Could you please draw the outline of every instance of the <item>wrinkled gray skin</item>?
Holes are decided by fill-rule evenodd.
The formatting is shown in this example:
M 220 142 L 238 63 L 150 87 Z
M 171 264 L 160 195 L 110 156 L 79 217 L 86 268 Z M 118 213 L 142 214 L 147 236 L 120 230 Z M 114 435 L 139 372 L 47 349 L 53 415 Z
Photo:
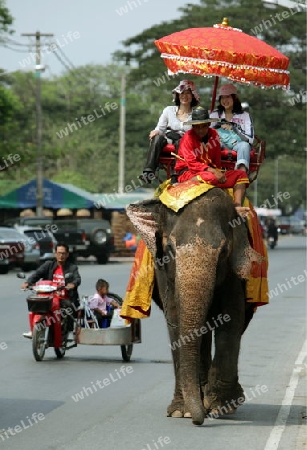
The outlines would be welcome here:
M 168 409 L 167 414 L 181 417 L 186 413 L 190 413 L 194 424 L 198 425 L 202 424 L 207 413 L 220 407 L 234 405 L 231 400 L 236 401 L 243 396 L 243 391 L 238 381 L 238 360 L 241 336 L 244 328 L 245 307 L 244 290 L 242 280 L 246 279 L 250 271 L 252 260 L 257 260 L 257 255 L 251 248 L 248 241 L 245 223 L 232 228 L 229 222 L 238 217 L 229 194 L 215 187 L 176 213 L 166 207 L 157 199 L 142 202 L 130 205 L 127 212 L 130 219 L 144 240 L 155 259 L 155 274 L 161 306 L 167 321 L 171 344 L 181 339 L 179 348 L 172 350 L 175 375 L 175 388 L 173 400 Z M 217 318 L 219 313 L 230 316 L 230 321 L 217 322 L 219 326 L 215 328 L 215 354 L 212 362 L 211 358 L 211 341 L 209 332 L 205 333 L 202 328 L 211 317 Z M 158 296 L 153 298 L 159 303 Z

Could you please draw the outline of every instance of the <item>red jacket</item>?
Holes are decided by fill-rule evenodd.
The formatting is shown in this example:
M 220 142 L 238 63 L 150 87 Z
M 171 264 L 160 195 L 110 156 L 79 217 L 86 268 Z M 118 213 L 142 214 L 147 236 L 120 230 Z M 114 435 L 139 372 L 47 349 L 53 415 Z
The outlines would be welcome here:
M 179 147 L 178 154 L 184 160 L 177 159 L 175 166 L 175 170 L 177 173 L 186 168 L 188 169 L 196 175 L 200 172 L 203 172 L 205 168 L 209 167 L 220 168 L 221 166 L 221 150 L 219 137 L 217 132 L 214 128 L 209 128 L 208 133 L 208 142 L 205 144 L 199 140 L 199 138 L 193 129 L 186 132 L 181 139 Z

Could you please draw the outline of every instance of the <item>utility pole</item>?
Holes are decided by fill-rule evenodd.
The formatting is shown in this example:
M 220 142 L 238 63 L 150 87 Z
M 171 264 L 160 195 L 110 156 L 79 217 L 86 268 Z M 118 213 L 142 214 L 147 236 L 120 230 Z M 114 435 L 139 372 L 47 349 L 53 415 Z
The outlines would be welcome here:
M 41 216 L 43 215 L 43 170 L 41 150 L 42 150 L 42 119 L 41 96 L 41 74 L 44 70 L 44 68 L 41 64 L 41 48 L 40 37 L 50 37 L 55 36 L 51 33 L 41 33 L 38 31 L 35 33 L 23 33 L 22 36 L 35 37 L 36 39 L 36 64 L 35 68 L 36 84 L 36 140 L 37 148 L 36 163 L 37 167 L 36 178 L 36 215 Z
M 119 163 L 118 186 L 118 193 L 124 193 L 124 186 L 125 178 L 124 180 L 125 168 L 125 130 L 126 108 L 126 75 L 124 72 L 121 77 L 121 92 L 120 113 L 119 136 Z

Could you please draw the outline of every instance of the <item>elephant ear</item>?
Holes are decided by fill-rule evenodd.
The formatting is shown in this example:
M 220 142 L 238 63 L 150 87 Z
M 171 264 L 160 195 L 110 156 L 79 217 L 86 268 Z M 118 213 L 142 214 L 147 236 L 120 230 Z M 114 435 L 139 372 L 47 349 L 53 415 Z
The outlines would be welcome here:
M 153 256 L 155 256 L 157 249 L 156 240 L 156 236 L 158 232 L 159 224 L 158 219 L 159 221 L 160 212 L 162 205 L 159 199 L 153 199 L 142 201 L 131 204 L 128 206 L 126 211 L 129 218 L 132 223 L 144 241 L 147 247 Z
M 244 279 L 248 279 L 251 272 L 253 262 L 260 264 L 262 263 L 263 259 L 262 255 L 255 251 L 251 246 L 248 237 L 248 232 L 247 227 L 242 221 L 232 228 L 233 232 L 232 250 L 231 252 L 230 259 L 233 271 L 237 274 L 239 278 Z

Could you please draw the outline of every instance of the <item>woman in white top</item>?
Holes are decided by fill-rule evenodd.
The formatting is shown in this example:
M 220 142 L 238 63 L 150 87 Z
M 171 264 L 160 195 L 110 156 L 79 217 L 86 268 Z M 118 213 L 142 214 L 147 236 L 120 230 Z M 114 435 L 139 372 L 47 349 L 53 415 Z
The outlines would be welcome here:
M 199 105 L 199 95 L 193 82 L 189 80 L 183 80 L 172 92 L 174 96 L 174 101 L 176 106 L 169 106 L 164 109 L 154 130 L 149 133 L 150 145 L 147 155 L 146 162 L 144 166 L 143 173 L 139 178 L 148 183 L 155 177 L 153 175 L 158 165 L 158 162 L 161 151 L 167 142 L 171 142 L 178 146 L 179 141 L 183 134 L 191 128 L 191 126 L 183 124 L 192 119 L 192 107 Z
M 248 173 L 251 147 L 254 140 L 254 130 L 252 120 L 248 112 L 243 111 L 241 103 L 237 95 L 237 90 L 235 86 L 231 84 L 224 84 L 219 91 L 219 104 L 217 109 L 210 114 L 210 118 L 218 118 L 216 120 L 227 123 L 218 125 L 212 123 L 212 127 L 216 128 L 220 127 L 225 130 L 232 130 L 237 137 L 238 141 L 235 139 L 231 147 L 235 151 L 237 152 L 237 160 L 235 168 L 247 171 Z M 220 136 L 222 148 L 229 147 L 225 140 L 223 144 L 223 135 L 221 134 Z

